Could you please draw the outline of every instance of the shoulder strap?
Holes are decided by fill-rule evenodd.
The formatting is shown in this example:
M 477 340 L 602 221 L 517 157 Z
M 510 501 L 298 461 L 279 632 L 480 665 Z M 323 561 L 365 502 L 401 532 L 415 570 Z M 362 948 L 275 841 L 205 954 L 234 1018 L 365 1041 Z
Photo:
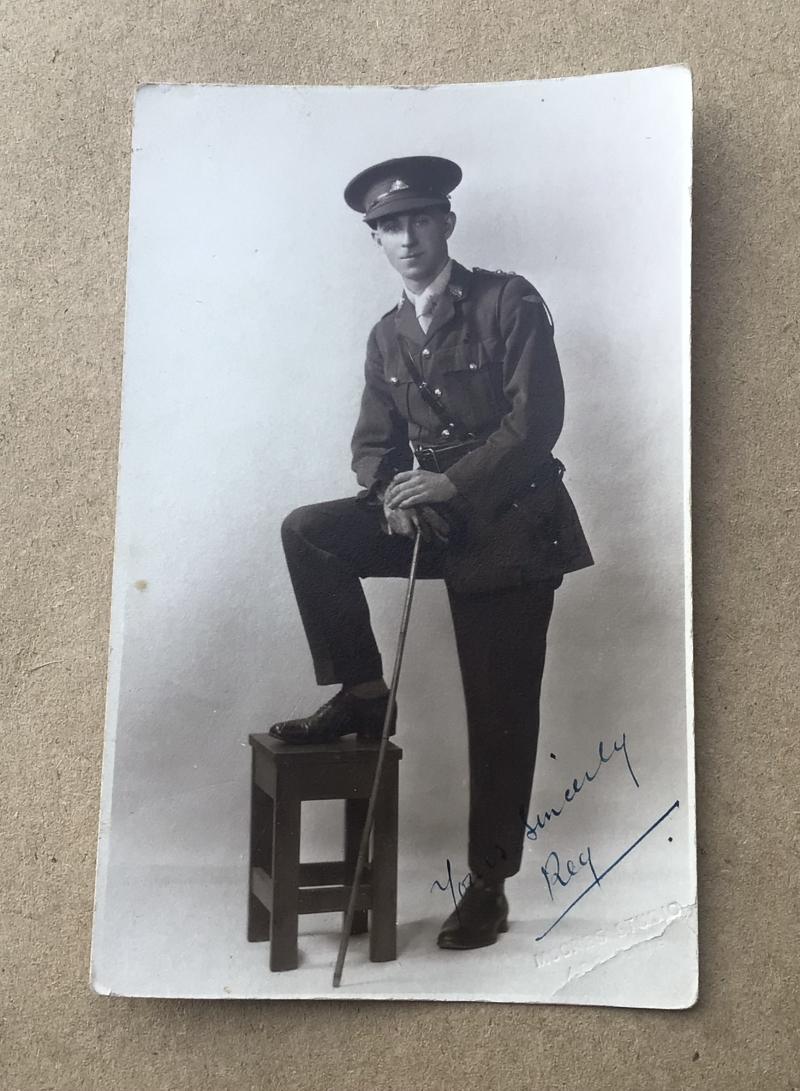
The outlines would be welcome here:
M 405 354 L 407 367 L 412 380 L 417 387 L 423 399 L 432 410 L 443 425 L 447 429 L 460 440 L 464 441 L 475 438 L 474 433 L 468 430 L 459 417 L 448 409 L 439 396 L 434 393 L 422 376 L 404 337 L 399 334 L 398 339 Z
M 528 292 L 521 298 L 527 302 L 540 304 L 546 317 L 551 333 L 554 333 L 554 320 L 551 312 L 546 302 L 539 291 L 528 281 Z M 497 326 L 499 332 L 500 330 L 500 311 L 503 293 L 512 277 L 518 275 L 514 273 L 505 274 L 506 280 L 502 286 L 496 298 L 495 319 Z
M 490 270 L 479 267 L 473 267 L 473 273 L 483 277 L 491 286 L 494 293 L 494 331 L 498 339 L 502 339 L 502 333 L 500 321 L 500 314 L 502 295 L 509 281 L 518 274 L 501 270 Z

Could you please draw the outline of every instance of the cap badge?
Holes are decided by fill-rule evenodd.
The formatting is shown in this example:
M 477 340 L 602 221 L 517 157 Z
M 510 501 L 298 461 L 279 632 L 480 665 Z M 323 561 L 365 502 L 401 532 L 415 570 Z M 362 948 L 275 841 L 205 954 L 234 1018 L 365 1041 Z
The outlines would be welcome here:
M 393 181 L 389 188 L 389 192 L 396 192 L 400 190 L 408 189 L 409 185 L 401 179 L 397 179 Z

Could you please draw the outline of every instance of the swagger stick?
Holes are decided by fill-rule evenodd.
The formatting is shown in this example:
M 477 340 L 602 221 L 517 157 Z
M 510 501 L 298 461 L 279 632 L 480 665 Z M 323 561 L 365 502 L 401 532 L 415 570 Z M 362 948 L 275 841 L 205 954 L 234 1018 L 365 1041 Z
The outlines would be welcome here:
M 366 862 L 374 819 L 374 815 L 388 741 L 391 721 L 395 703 L 414 590 L 422 536 L 418 526 L 416 533 L 401 622 L 393 672 L 374 776 L 347 907 L 333 979 L 333 988 L 339 987 L 350 936 L 361 877 Z

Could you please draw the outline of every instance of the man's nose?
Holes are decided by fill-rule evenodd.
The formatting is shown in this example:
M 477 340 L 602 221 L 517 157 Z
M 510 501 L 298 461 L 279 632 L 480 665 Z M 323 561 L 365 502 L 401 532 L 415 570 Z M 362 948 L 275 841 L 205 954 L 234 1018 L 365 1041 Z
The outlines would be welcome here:
M 411 246 L 415 244 L 416 240 L 416 232 L 413 224 L 409 222 L 405 226 L 402 233 L 402 241 L 405 246 Z

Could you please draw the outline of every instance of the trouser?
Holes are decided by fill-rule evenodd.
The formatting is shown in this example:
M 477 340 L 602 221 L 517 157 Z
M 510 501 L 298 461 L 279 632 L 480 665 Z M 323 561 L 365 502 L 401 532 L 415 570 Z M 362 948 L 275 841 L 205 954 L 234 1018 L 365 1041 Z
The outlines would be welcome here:
M 536 755 L 539 725 L 539 700 L 549 622 L 558 579 L 477 594 L 457 594 L 448 589 L 467 714 L 470 781 L 468 862 L 471 874 L 492 882 L 512 875 L 519 871 Z M 382 661 L 371 627 L 368 605 L 360 580 L 365 577 L 408 577 L 413 545 L 411 539 L 383 532 L 379 509 L 352 498 L 300 507 L 283 520 L 282 539 L 292 584 L 320 685 L 340 684 L 348 686 L 382 677 Z M 441 578 L 442 547 L 423 542 L 418 567 L 419 579 Z

